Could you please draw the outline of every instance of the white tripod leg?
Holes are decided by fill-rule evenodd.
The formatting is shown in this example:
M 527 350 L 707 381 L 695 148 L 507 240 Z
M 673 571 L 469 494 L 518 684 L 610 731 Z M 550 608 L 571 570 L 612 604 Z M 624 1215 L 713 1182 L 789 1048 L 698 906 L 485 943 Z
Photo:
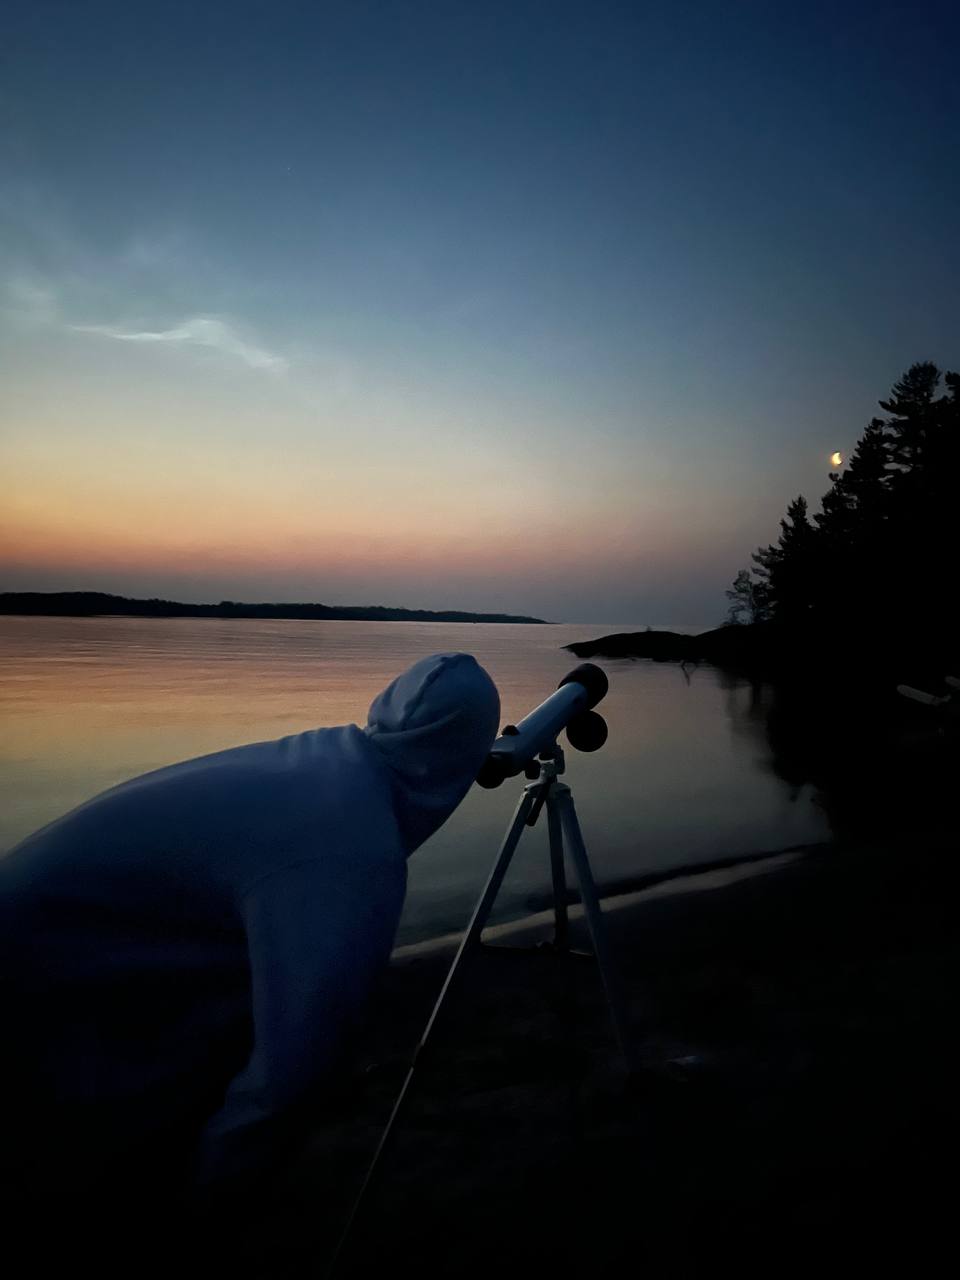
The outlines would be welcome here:
M 468 952 L 477 945 L 531 811 L 547 782 L 539 781 L 526 785 L 492 869 L 420 1039 L 410 1066 L 341 1236 L 327 1272 L 328 1278 L 336 1272 L 390 1142 L 414 1080 L 417 1067 L 421 1061 L 444 1004 L 462 970 Z
M 565 784 L 555 784 L 547 798 L 548 811 L 551 807 L 557 810 L 566 848 L 570 855 L 576 872 L 592 945 L 597 961 L 609 1007 L 617 1043 L 628 1069 L 634 1071 L 637 1067 L 628 1031 L 625 1003 L 621 978 L 609 946 L 596 887 L 591 871 L 571 792 Z
M 565 876 L 563 836 L 559 812 L 554 804 L 550 803 L 548 796 L 547 807 L 547 814 L 554 906 L 554 949 L 560 953 L 569 950 L 568 931 L 567 889 Z

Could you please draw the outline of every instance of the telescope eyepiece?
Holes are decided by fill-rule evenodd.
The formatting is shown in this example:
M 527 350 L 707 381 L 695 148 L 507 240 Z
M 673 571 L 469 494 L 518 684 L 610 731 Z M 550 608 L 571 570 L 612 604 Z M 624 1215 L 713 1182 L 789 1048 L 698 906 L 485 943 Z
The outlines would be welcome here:
M 483 789 L 494 789 L 500 786 L 510 774 L 508 763 L 503 757 L 491 752 L 483 763 L 477 776 L 477 784 Z

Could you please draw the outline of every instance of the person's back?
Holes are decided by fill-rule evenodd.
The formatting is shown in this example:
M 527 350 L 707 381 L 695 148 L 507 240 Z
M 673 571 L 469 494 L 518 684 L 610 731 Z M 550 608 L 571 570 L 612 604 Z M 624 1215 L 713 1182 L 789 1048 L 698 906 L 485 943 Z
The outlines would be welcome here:
M 4 891 L 5 965 L 18 1096 L 6 1097 L 22 1123 L 20 1184 L 68 1197 L 80 1186 L 134 1185 L 151 1170 L 173 1180 L 225 1188 L 266 1171 L 282 1147 L 283 1121 L 331 1071 L 391 949 L 405 891 L 406 857 L 452 813 L 469 787 L 496 733 L 499 705 L 494 685 L 471 657 L 454 653 L 420 661 L 375 700 L 366 730 L 350 725 L 247 746 L 163 769 L 115 788 L 37 833 L 0 863 Z

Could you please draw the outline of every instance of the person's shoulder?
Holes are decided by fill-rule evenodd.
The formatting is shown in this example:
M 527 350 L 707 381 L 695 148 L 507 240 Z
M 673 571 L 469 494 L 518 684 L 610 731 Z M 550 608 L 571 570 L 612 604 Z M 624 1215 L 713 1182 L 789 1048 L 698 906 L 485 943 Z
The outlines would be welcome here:
M 362 879 L 385 886 L 405 882 L 406 858 L 398 830 L 389 775 L 367 737 L 355 725 L 312 732 L 276 742 L 277 752 L 287 763 L 260 795 L 260 801 L 275 804 L 273 811 L 263 812 L 258 838 L 246 846 L 253 856 L 246 865 L 248 885 L 273 875 L 301 878 L 327 876 L 333 888 Z

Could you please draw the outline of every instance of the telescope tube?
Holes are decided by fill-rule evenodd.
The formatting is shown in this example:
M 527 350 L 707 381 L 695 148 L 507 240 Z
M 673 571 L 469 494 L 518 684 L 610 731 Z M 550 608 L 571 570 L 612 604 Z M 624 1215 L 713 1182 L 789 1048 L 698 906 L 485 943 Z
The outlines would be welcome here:
M 607 675 L 595 664 L 583 663 L 565 676 L 555 692 L 515 725 L 507 725 L 494 743 L 477 779 L 479 786 L 493 789 L 509 777 L 517 776 L 541 752 L 551 747 L 558 735 L 578 717 L 589 711 L 601 701 L 608 689 Z

